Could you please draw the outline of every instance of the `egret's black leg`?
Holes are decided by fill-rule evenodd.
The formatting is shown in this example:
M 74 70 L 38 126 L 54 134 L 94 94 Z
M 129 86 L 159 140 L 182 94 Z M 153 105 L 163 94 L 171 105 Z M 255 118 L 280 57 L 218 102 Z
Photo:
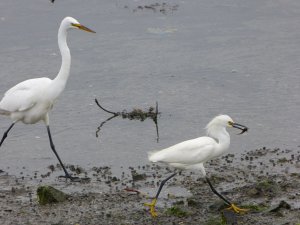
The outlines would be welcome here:
M 216 190 L 212 185 L 209 179 L 207 178 L 209 177 L 206 177 L 206 181 L 207 181 L 210 187 L 213 192 L 214 193 L 219 197 L 229 206 L 228 210 L 232 210 L 237 213 L 244 213 L 248 211 L 248 209 L 243 209 L 238 207 L 234 204 L 232 203 L 224 197 L 219 193 Z
M 160 185 L 157 193 L 155 197 L 155 199 L 157 199 L 162 189 L 162 188 L 168 180 L 175 176 L 177 173 L 174 173 L 162 181 Z
M 206 180 L 210 187 L 213 192 L 214 193 L 223 200 L 226 204 L 230 206 L 231 204 L 231 202 L 229 201 L 219 193 L 218 193 L 214 187 L 212 185 L 208 177 L 206 177 Z
M 160 185 L 156 195 L 154 199 L 153 199 L 151 203 L 145 203 L 145 207 L 146 206 L 150 207 L 150 212 L 152 216 L 152 217 L 156 217 L 157 215 L 156 211 L 155 210 L 155 206 L 159 195 L 162 189 L 162 188 L 168 180 L 175 176 L 178 173 L 174 173 L 162 181 Z
M 8 129 L 6 130 L 8 131 L 5 131 L 2 138 L 0 144 L 0 148 L 2 144 L 3 143 L 7 136 L 7 135 L 12 128 L 15 124 L 16 123 L 12 123 Z
M 50 130 L 50 128 L 51 127 L 47 126 L 47 129 L 50 142 L 51 149 L 52 149 L 57 158 L 65 173 L 65 177 L 71 179 L 71 181 L 77 181 L 78 179 L 79 178 L 73 177 L 67 172 L 67 171 L 60 158 L 57 152 L 56 151 L 52 138 Z

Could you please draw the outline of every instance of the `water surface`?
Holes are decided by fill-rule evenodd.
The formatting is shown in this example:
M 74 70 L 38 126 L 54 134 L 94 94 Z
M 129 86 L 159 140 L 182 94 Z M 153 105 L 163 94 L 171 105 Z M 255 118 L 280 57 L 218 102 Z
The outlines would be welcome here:
M 12 0 L 0 2 L 0 66 L 0 90 L 3 94 L 8 88 L 25 79 L 44 76 L 54 78 L 60 66 L 60 55 L 57 45 L 57 31 L 60 21 L 66 16 L 73 16 L 83 24 L 96 31 L 96 34 L 74 31 L 69 32 L 68 41 L 72 56 L 71 76 L 64 92 L 50 114 L 50 122 L 56 147 L 65 164 L 75 164 L 87 168 L 105 165 L 118 169 L 147 163 L 147 151 L 166 147 L 184 140 L 202 136 L 205 132 L 204 128 L 211 118 L 219 114 L 228 114 L 237 122 L 250 127 L 248 135 L 236 136 L 237 131 L 230 131 L 232 139 L 231 151 L 237 153 L 266 146 L 299 150 L 300 73 L 300 37 L 299 20 L 300 2 L 295 0 L 279 1 L 256 0 L 250 1 L 242 0 L 213 1 L 209 0 L 175 1 L 92 0 L 87 2 L 76 0 L 57 0 L 54 5 L 47 1 L 35 0 Z M 19 123 L 13 129 L 0 150 L 0 168 L 16 175 L 25 168 L 30 172 L 47 170 L 48 165 L 58 163 L 51 150 L 44 124 L 26 125 Z M 110 116 L 98 108 L 94 102 L 96 96 L 102 104 L 113 111 L 130 110 L 135 107 L 146 109 L 158 102 L 161 114 L 159 121 L 160 142 L 156 142 L 155 126 L 150 119 L 144 122 L 124 120 L 116 118 L 108 122 L 101 131 L 101 138 L 96 138 L 95 132 L 102 121 Z M 138 7 L 158 2 L 161 8 L 163 2 L 167 4 L 165 13 Z M 10 124 L 9 119 L 1 116 L 0 129 L 3 133 Z

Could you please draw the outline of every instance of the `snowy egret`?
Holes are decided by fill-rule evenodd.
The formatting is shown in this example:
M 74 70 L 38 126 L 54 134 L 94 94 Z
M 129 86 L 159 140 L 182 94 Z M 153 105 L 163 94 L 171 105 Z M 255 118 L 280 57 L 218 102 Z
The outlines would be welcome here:
M 206 175 L 206 172 L 203 163 L 215 158 L 223 154 L 228 150 L 230 143 L 230 137 L 225 127 L 233 127 L 242 130 L 240 134 L 247 132 L 248 128 L 240 124 L 236 123 L 227 115 L 219 115 L 211 120 L 206 127 L 207 132 L 207 136 L 200 137 L 195 139 L 185 141 L 159 151 L 148 152 L 148 157 L 149 161 L 166 163 L 175 168 L 182 170 L 188 169 L 193 170 L 200 170 L 204 176 L 212 191 L 226 203 L 233 210 L 238 213 L 248 211 L 244 209 L 240 209 L 220 194 L 216 190 L 212 185 L 209 179 Z M 157 194 L 151 203 L 145 203 L 146 206 L 150 207 L 150 212 L 153 217 L 157 216 L 155 209 L 155 207 L 157 200 L 162 188 L 166 182 L 177 174 L 177 171 L 161 182 Z
M 62 59 L 61 67 L 55 79 L 50 79 L 45 77 L 26 80 L 14 86 L 6 92 L 0 103 L 0 114 L 9 116 L 13 122 L 4 134 L 1 140 L 0 147 L 7 136 L 7 135 L 17 121 L 21 121 L 26 124 L 34 124 L 41 120 L 43 120 L 46 125 L 51 148 L 56 156 L 65 173 L 65 177 L 72 180 L 76 179 L 68 173 L 56 151 L 51 134 L 49 124 L 49 113 L 56 99 L 57 99 L 64 89 L 69 76 L 71 61 L 70 51 L 66 42 L 67 36 L 67 31 L 72 28 L 94 33 L 94 31 L 82 25 L 75 19 L 71 17 L 65 17 L 61 23 L 58 32 L 58 45 L 61 53 Z

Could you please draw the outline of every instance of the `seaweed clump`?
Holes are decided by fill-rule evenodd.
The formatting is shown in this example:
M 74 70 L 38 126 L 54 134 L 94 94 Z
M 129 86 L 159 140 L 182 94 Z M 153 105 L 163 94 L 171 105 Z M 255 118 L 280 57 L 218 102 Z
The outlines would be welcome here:
M 110 114 L 112 114 L 113 115 L 101 123 L 96 132 L 96 137 L 98 137 L 102 126 L 107 122 L 116 117 L 121 117 L 124 119 L 134 120 L 138 120 L 142 122 L 148 118 L 152 119 L 155 124 L 156 128 L 157 138 L 157 143 L 159 139 L 158 127 L 157 123 L 158 115 L 161 113 L 159 112 L 158 111 L 158 104 L 156 101 L 156 106 L 155 108 L 151 106 L 147 111 L 141 110 L 143 109 L 135 108 L 129 112 L 125 109 L 123 111 L 119 112 L 115 112 L 108 110 L 101 105 L 97 99 L 95 99 L 95 101 L 98 107 L 104 111 Z

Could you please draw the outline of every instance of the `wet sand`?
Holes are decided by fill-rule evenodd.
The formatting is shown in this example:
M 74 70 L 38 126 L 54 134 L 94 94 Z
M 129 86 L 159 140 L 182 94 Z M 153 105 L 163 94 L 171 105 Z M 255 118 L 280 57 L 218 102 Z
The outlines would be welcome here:
M 147 165 L 119 169 L 124 171 L 120 177 L 114 175 L 109 167 L 95 167 L 87 172 L 78 166 L 67 166 L 78 176 L 91 178 L 90 182 L 72 182 L 57 178 L 52 180 L 63 172 L 58 166 L 49 166 L 49 173 L 43 174 L 36 173 L 31 176 L 17 176 L 7 175 L 4 170 L 0 175 L 0 222 L 4 225 L 26 224 L 30 225 L 47 224 L 67 225 L 76 224 L 84 225 L 93 224 L 202 224 L 221 224 L 225 206 L 210 190 L 208 185 L 198 173 L 186 171 L 169 181 L 163 190 L 157 204 L 158 218 L 152 218 L 148 210 L 143 204 L 150 201 L 157 190 L 159 181 L 171 173 L 172 169 L 159 164 L 157 165 Z M 232 153 L 219 159 L 207 163 L 206 168 L 216 189 L 237 205 L 251 210 L 243 215 L 227 215 L 227 224 L 252 224 L 279 225 L 286 224 L 295 225 L 300 223 L 300 179 L 299 170 L 300 164 L 299 149 L 293 150 L 270 149 L 264 148 L 244 153 L 241 158 L 237 158 Z M 39 205 L 36 194 L 36 189 L 42 185 L 50 185 L 70 195 L 66 201 L 61 203 L 53 203 L 49 205 Z

